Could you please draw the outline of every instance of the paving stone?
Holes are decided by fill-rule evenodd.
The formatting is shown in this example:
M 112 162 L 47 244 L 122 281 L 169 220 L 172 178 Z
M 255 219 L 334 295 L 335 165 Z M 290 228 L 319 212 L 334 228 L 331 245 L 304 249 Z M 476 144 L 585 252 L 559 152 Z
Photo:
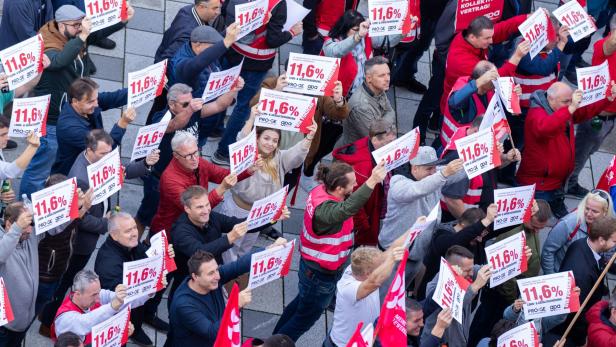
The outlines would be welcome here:
M 95 54 L 91 54 L 91 58 L 95 64 L 97 69 L 96 73 L 93 77 L 115 81 L 123 81 L 123 59 L 112 57 Z
M 165 22 L 165 27 L 164 25 L 165 30 L 167 30 L 178 12 L 182 7 L 186 6 L 186 3 L 173 1 L 166 1 Z
M 154 57 L 156 50 L 162 39 L 162 34 L 132 29 L 126 29 L 126 52 L 150 57 Z
M 247 309 L 281 315 L 283 309 L 282 290 L 283 286 L 282 279 L 278 279 L 278 280 L 271 282 L 252 290 L 252 301 L 247 307 Z
M 282 67 L 283 65 L 284 67 L 285 62 L 287 62 L 289 57 L 289 53 L 291 52 L 298 53 L 302 53 L 302 47 L 298 45 L 291 44 L 287 44 L 279 48 L 281 49 L 280 50 L 279 61 Z M 276 66 L 278 65 L 273 65 Z
M 411 100 L 398 98 L 396 103 L 397 111 L 397 125 L 399 133 L 406 133 L 412 130 L 412 124 L 417 108 L 420 102 L 416 100 Z
M 104 129 L 108 132 L 110 132 L 113 126 L 119 119 L 121 114 L 121 110 L 119 109 L 112 109 L 106 111 L 102 113 L 103 123 Z
M 292 234 L 299 235 L 302 226 L 303 220 L 303 209 L 294 208 L 290 208 L 291 215 L 289 219 L 282 222 L 283 226 L 281 231 L 286 234 Z
M 260 338 L 263 339 L 271 336 L 275 326 L 280 316 L 279 315 L 248 309 L 242 309 L 242 335 L 246 337 Z
M 158 33 L 163 33 L 164 27 L 164 12 L 159 10 L 153 10 L 142 8 L 136 10 L 133 18 L 127 24 L 127 28 Z
M 129 124 L 126 130 L 126 133 L 122 139 L 121 154 L 122 157 L 130 158 L 134 144 L 138 131 L 141 126 L 137 125 Z
M 131 5 L 134 7 L 144 8 L 149 9 L 161 11 L 165 11 L 165 1 L 163 0 L 131 0 Z
M 110 39 L 116 42 L 116 46 L 113 50 L 109 50 L 105 49 L 92 45 L 88 46 L 88 51 L 92 54 L 97 54 L 99 55 L 115 57 L 120 59 L 124 57 L 125 37 L 125 29 L 123 29 L 117 32 L 116 32 L 109 36 Z
M 128 183 L 129 184 L 125 184 L 120 192 L 120 204 L 122 211 L 135 215 L 141 203 L 142 198 L 143 194 L 143 188 L 137 185 Z M 115 199 L 111 201 L 115 204 Z

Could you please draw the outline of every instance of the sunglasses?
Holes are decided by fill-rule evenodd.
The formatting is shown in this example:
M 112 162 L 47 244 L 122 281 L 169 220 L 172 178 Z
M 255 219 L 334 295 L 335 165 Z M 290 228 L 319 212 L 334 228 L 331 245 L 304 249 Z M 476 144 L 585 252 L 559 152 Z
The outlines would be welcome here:
M 589 192 L 592 194 L 598 195 L 602 198 L 607 201 L 609 201 L 609 196 L 604 190 L 598 189 L 594 189 Z

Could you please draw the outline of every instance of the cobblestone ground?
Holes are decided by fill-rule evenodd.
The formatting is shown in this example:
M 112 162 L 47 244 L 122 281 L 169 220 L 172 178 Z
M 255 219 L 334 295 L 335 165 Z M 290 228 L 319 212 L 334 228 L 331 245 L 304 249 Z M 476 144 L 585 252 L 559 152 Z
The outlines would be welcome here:
M 139 70 L 152 64 L 155 51 L 161 40 L 163 32 L 170 24 L 178 10 L 193 1 L 189 0 L 168 1 L 162 0 L 132 0 L 132 4 L 136 10 L 135 16 L 125 29 L 110 36 L 118 44 L 114 50 L 103 50 L 92 46 L 89 51 L 97 67 L 97 73 L 94 77 L 101 87 L 101 91 L 113 91 L 126 85 L 128 72 Z M 284 307 L 293 299 L 297 292 L 297 272 L 299 256 L 296 251 L 291 273 L 285 278 L 256 289 L 253 293 L 253 302 L 243 310 L 242 321 L 242 332 L 245 337 L 266 337 L 270 335 Z M 399 132 L 405 133 L 411 130 L 412 121 L 421 96 L 399 88 L 390 91 L 390 100 L 395 103 Z M 613 132 L 603 145 L 600 151 L 593 156 L 580 176 L 580 182 L 586 187 L 593 186 L 616 150 L 616 136 Z M 117 198 L 121 208 L 130 213 L 136 213 L 142 198 L 142 182 L 138 180 L 129 180 Z M 306 194 L 300 188 L 296 204 L 292 209 L 291 219 L 277 225 L 287 239 L 297 239 L 300 228 Z M 298 342 L 298 346 L 320 346 L 327 330 L 331 327 L 333 315 L 325 312 L 317 323 Z M 139 107 L 137 120 L 130 125 L 123 140 L 121 153 L 124 160 L 128 161 L 138 127 L 144 125 L 151 104 Z M 24 346 L 52 346 L 51 340 L 38 335 L 39 321 L 35 321 L 28 333 Z M 430 59 L 434 46 L 421 60 L 417 78 L 426 85 L 430 75 Z M 289 52 L 301 52 L 301 41 L 299 37 L 280 48 L 279 61 L 283 62 L 287 59 Z M 105 129 L 110 130 L 112 125 L 119 119 L 121 110 L 115 109 L 104 113 Z M 147 334 L 161 347 L 166 338 L 165 334 L 157 333 L 144 324 Z M 535 1 L 535 8 L 544 7 L 552 10 L 557 7 L 557 0 Z M 216 142 L 210 141 L 203 150 L 204 157 L 209 159 L 216 147 Z M 159 306 L 159 316 L 166 320 L 168 316 L 166 301 Z M 577 206 L 578 200 L 570 198 L 566 202 L 570 208 Z M 20 150 L 6 152 L 7 158 L 13 159 Z M 360 10 L 367 12 L 367 2 L 361 1 Z M 280 71 L 277 63 L 271 72 L 276 74 Z M 584 57 L 589 63 L 591 56 L 591 52 L 587 52 Z M 260 238 L 259 245 L 265 245 L 269 242 Z M 93 268 L 93 260 L 87 266 Z M 600 34 L 596 34 L 594 40 L 598 39 Z M 100 238 L 99 246 L 105 239 Z M 21 142 L 19 149 L 24 149 Z M 13 187 L 20 187 L 17 182 Z

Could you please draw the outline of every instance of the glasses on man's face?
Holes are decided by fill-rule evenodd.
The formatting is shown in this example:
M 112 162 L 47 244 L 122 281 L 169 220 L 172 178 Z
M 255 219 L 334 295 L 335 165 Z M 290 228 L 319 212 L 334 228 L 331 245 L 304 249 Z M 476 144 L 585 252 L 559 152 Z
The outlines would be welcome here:
M 82 24 L 83 23 L 79 22 L 77 23 L 63 23 L 64 25 L 72 27 L 76 29 L 77 29 L 81 28 Z
M 189 154 L 183 155 L 177 152 L 175 152 L 177 155 L 183 158 L 188 160 L 192 160 L 198 158 L 199 154 L 198 155 L 199 151 L 198 150 L 194 152 Z
M 179 105 L 182 108 L 186 108 L 190 105 L 190 101 L 182 102 L 182 103 L 175 101 L 175 103 Z

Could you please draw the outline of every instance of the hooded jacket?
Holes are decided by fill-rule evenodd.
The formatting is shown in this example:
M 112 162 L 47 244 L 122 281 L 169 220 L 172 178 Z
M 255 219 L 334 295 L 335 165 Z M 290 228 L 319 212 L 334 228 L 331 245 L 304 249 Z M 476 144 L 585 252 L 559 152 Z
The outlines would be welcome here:
M 586 318 L 589 325 L 588 330 L 588 334 L 587 347 L 616 347 L 616 325 L 609 321 L 610 315 L 609 301 L 602 301 L 598 302 L 590 308 L 586 314 Z
M 130 249 L 122 245 L 111 237 L 108 236 L 98 252 L 95 261 L 94 269 L 100 280 L 101 288 L 114 291 L 117 285 L 123 283 L 123 263 L 139 260 L 147 258 L 146 252 L 148 247 L 139 242 L 136 247 Z
M 524 133 L 525 143 L 520 166 L 516 177 L 520 185 L 527 185 L 536 184 L 537 191 L 551 191 L 563 187 L 566 180 L 574 169 L 575 149 L 575 137 L 573 123 L 579 123 L 587 120 L 600 113 L 608 103 L 607 99 L 577 109 L 572 115 L 566 106 L 554 111 L 548 103 L 546 91 L 540 90 L 531 95 L 530 106 L 526 120 Z

